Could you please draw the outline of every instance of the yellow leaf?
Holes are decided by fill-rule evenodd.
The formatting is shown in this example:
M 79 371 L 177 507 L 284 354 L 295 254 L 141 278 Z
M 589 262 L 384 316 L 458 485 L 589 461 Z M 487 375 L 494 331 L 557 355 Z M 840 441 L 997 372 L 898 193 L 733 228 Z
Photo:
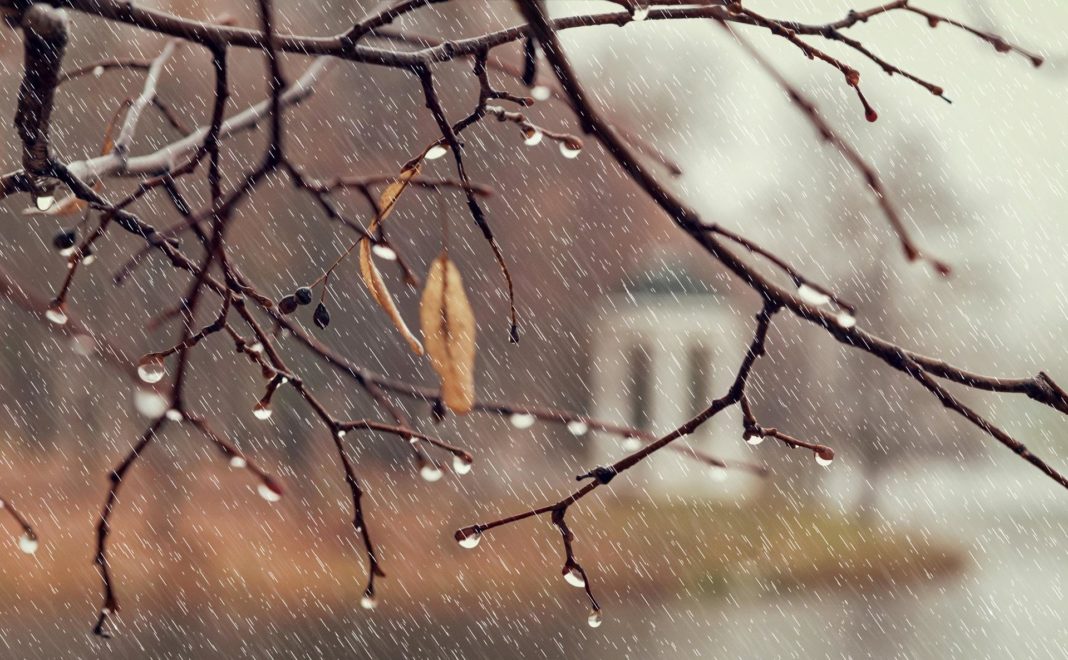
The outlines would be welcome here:
M 110 154 L 114 146 L 114 134 L 122 115 L 122 111 L 131 105 L 131 101 L 127 99 L 119 106 L 106 128 L 99 155 L 104 156 Z
M 373 223 L 373 226 L 382 221 L 392 212 L 400 196 L 414 177 L 418 175 L 422 167 L 422 159 L 410 164 L 402 170 L 397 179 L 387 186 L 380 196 L 379 201 L 379 214 Z
M 408 328 L 396 307 L 380 273 L 372 260 L 371 241 L 365 238 L 360 240 L 359 252 L 360 268 L 363 281 L 374 299 L 383 309 L 408 343 L 415 355 L 423 355 L 424 351 L 422 344 Z
M 73 195 L 71 195 L 56 203 L 44 213 L 48 215 L 60 217 L 73 215 L 83 211 L 89 206 L 86 202 Z M 100 152 L 101 156 L 107 155 L 112 151 L 114 144 L 114 133 L 121 115 L 121 111 L 129 106 L 130 102 L 126 100 L 120 106 L 113 116 L 106 128 Z M 103 189 L 102 182 L 98 181 L 92 185 L 92 189 L 98 193 Z M 36 212 L 33 208 L 29 212 Z
M 474 376 L 476 323 L 473 312 L 465 292 L 459 271 L 443 252 L 432 264 L 427 277 L 420 308 L 421 324 L 427 351 L 433 367 L 440 378 L 443 402 L 455 413 L 465 414 L 473 408 L 475 399 Z

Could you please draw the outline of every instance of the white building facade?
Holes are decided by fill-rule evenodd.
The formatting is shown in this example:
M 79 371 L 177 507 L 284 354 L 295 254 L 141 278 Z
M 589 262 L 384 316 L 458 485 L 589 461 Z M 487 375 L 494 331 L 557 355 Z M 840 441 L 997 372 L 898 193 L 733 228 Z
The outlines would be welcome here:
M 700 289 L 689 278 L 668 272 L 648 274 L 624 291 L 607 297 L 600 308 L 592 344 L 591 379 L 594 417 L 634 427 L 660 436 L 679 426 L 728 390 L 750 341 L 752 329 L 749 316 L 730 308 L 724 298 Z M 715 468 L 665 448 L 631 470 L 629 481 L 651 496 L 666 498 L 738 498 L 755 492 L 761 479 L 743 470 Z M 719 414 L 692 435 L 679 441 L 727 462 L 753 462 L 753 456 L 741 436 L 741 422 L 736 410 Z M 601 433 L 592 445 L 596 463 L 608 463 L 632 451 L 635 445 Z

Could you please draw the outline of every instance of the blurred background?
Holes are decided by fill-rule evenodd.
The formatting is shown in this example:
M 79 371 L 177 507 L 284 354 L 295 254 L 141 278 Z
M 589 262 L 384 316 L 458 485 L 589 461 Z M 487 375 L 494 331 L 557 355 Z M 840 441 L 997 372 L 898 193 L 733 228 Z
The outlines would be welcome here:
M 495 531 L 470 551 L 451 540 L 454 529 L 557 500 L 590 465 L 625 455 L 625 442 L 542 423 L 518 429 L 503 418 L 481 414 L 432 426 L 426 406 L 400 401 L 424 428 L 475 451 L 475 471 L 428 484 L 396 438 L 354 433 L 346 437 L 369 492 L 367 516 L 387 572 L 376 611 L 359 609 L 366 567 L 349 525 L 351 504 L 329 437 L 291 390 L 280 389 L 269 422 L 252 418 L 262 376 L 219 335 L 195 351 L 188 400 L 285 485 L 286 497 L 273 505 L 196 434 L 173 425 L 128 476 L 113 522 L 112 564 L 123 606 L 116 640 L 90 638 L 101 596 L 91 556 L 108 474 L 148 423 L 135 407 L 138 385 L 98 359 L 98 340 L 61 333 L 9 300 L 0 301 L 0 490 L 35 524 L 42 546 L 32 557 L 19 552 L 17 526 L 0 518 L 0 656 L 16 658 L 153 657 L 1064 657 L 1066 497 L 1053 482 L 950 414 L 907 379 L 792 318 L 778 317 L 754 379 L 754 404 L 762 424 L 836 448 L 836 461 L 820 467 L 808 451 L 743 443 L 737 410 L 706 426 L 692 444 L 724 459 L 769 467 L 767 478 L 661 455 L 571 511 L 577 553 L 605 610 L 605 625 L 591 630 L 584 596 L 560 579 L 560 534 L 542 518 Z M 945 88 L 952 104 L 828 44 L 862 72 L 862 87 L 881 117 L 871 125 L 840 74 L 757 29 L 744 32 L 877 168 L 921 244 L 956 268 L 948 281 L 906 261 L 864 183 L 725 32 L 707 21 L 656 22 L 572 30 L 562 36 L 578 72 L 609 117 L 678 164 L 683 173 L 663 180 L 708 219 L 742 232 L 857 304 L 860 325 L 906 346 L 990 375 L 1068 377 L 1066 301 L 1067 7 L 1050 0 L 1011 3 L 931 0 L 923 5 L 1049 55 L 1042 69 L 945 25 L 933 30 L 917 16 L 891 14 L 856 27 L 853 35 L 886 59 Z M 465 134 L 470 175 L 495 191 L 484 205 L 514 272 L 525 334 L 510 346 L 499 272 L 455 192 L 408 191 L 389 222 L 395 245 L 420 274 L 439 251 L 440 217 L 449 218 L 455 237 L 450 249 L 463 274 L 479 320 L 479 392 L 482 397 L 561 407 L 662 434 L 729 384 L 748 342 L 759 300 L 692 246 L 593 144 L 567 160 L 550 140 L 528 147 L 516 126 L 488 120 Z M 336 63 L 308 101 L 286 112 L 291 157 L 311 176 L 390 175 L 438 135 L 413 77 L 383 68 Z M 263 291 L 276 298 L 316 278 L 353 238 L 281 179 L 239 209 L 229 254 Z M 188 281 L 151 257 L 119 288 L 111 278 L 140 244 L 115 231 L 75 282 L 70 312 L 134 363 L 139 355 L 173 345 L 178 328 L 149 329 L 147 322 L 173 304 Z M 437 382 L 425 361 L 413 361 L 347 261 L 334 288 L 333 325 L 316 335 L 359 365 L 423 385 Z M 0 204 L 2 274 L 26 293 L 50 300 L 63 280 L 65 264 L 50 242 L 71 220 L 23 213 L 29 197 L 18 195 Z M 69 161 L 93 156 L 122 100 L 140 93 L 143 73 L 110 71 L 65 84 L 53 120 L 56 150 Z M 961 394 L 1055 466 L 1068 466 L 1067 421 L 1026 398 Z M 419 10 L 394 28 L 435 37 L 470 36 L 519 23 L 511 3 L 451 2 Z M 158 95 L 187 129 L 207 121 L 212 80 L 207 53 L 186 45 L 168 65 Z M 165 39 L 75 14 L 67 70 L 110 57 L 154 58 Z M 385 418 L 354 384 L 283 338 L 285 356 L 339 416 Z M 280 29 L 303 34 L 334 35 L 377 3 L 278 1 Z M 469 112 L 478 94 L 466 61 L 438 66 L 438 84 L 451 119 Z M 13 117 L 21 71 L 21 34 L 5 28 L 0 41 L 0 116 Z M 233 112 L 264 98 L 262 62 L 253 52 L 232 52 Z M 159 1 L 152 4 L 187 17 L 255 25 L 255 10 L 239 2 Z M 754 5 L 771 16 L 823 23 L 860 7 L 833 0 Z M 229 184 L 263 151 L 263 132 L 253 130 L 225 143 Z M 142 122 L 134 153 L 148 153 L 179 137 L 179 130 L 151 113 Z M 579 132 L 563 104 L 549 99 L 527 110 L 530 120 L 553 131 Z M 158 227 L 179 221 L 162 196 L 151 195 L 135 209 Z M 405 318 L 415 320 L 419 294 L 382 264 Z M 556 15 L 616 10 L 609 2 L 552 2 Z M 19 166 L 18 137 L 5 122 L 0 170 Z M 369 219 L 367 201 L 353 191 L 335 197 L 348 216 Z M 311 59 L 286 55 L 285 71 L 294 80 Z M 427 164 L 427 176 L 452 176 L 448 158 Z M 199 179 L 184 190 L 201 208 L 207 190 Z M 524 94 L 519 82 L 493 73 L 496 86 Z M 519 48 L 506 46 L 494 54 L 518 64 Z M 129 185 L 116 181 L 104 190 L 116 199 Z

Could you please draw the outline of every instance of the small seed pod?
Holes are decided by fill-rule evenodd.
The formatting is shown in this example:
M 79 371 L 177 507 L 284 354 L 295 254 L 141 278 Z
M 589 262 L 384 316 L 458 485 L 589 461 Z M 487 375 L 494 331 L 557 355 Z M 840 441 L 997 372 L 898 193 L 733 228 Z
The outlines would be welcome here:
M 66 250 L 74 247 L 77 241 L 77 232 L 73 229 L 61 231 L 54 236 L 53 241 L 53 246 L 58 250 Z
M 298 308 L 298 299 L 293 295 L 288 295 L 279 300 L 279 309 L 281 313 L 286 315 L 291 314 Z
M 323 303 L 319 303 L 316 308 L 313 317 L 314 323 L 320 328 L 325 329 L 329 324 L 331 320 L 329 311 Z
M 298 304 L 302 306 L 310 304 L 313 298 L 313 293 L 311 288 L 307 287 L 300 287 L 294 292 L 294 296 Z

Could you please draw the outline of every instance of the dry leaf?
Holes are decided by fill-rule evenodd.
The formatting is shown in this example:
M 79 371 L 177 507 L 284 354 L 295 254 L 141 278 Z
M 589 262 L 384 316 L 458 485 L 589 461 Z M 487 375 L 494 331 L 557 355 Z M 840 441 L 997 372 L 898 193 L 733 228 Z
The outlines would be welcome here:
M 380 273 L 374 263 L 372 256 L 372 248 L 370 240 L 364 238 L 360 240 L 359 253 L 360 269 L 363 281 L 374 299 L 384 309 L 391 320 L 404 337 L 413 351 L 418 355 L 423 355 L 424 351 L 422 344 L 408 328 L 396 307 Z
M 465 292 L 459 271 L 446 255 L 442 254 L 434 260 L 427 277 L 420 309 L 421 324 L 427 351 L 433 367 L 440 377 L 443 402 L 456 414 L 469 413 L 474 404 L 474 366 L 476 354 L 475 336 L 476 332 L 475 317 Z
M 81 212 L 88 208 L 88 204 L 73 194 L 55 203 L 48 209 L 43 212 L 35 207 L 28 208 L 23 211 L 23 215 L 37 215 L 41 214 L 59 217 L 70 216 Z M 123 109 L 129 106 L 128 99 L 119 107 L 106 128 L 100 152 L 101 157 L 107 155 L 112 151 L 114 144 L 114 133 Z M 98 180 L 90 187 L 99 194 L 103 188 L 102 182 Z
M 114 135 L 120 119 L 122 116 L 122 111 L 130 106 L 131 102 L 128 98 L 118 108 L 106 128 L 100 151 L 101 156 L 109 155 L 114 147 Z
M 372 228 L 385 219 L 392 211 L 395 207 L 397 201 L 412 179 L 421 172 L 422 164 L 422 160 L 420 159 L 411 164 L 401 171 L 399 177 L 388 186 L 381 194 L 379 200 L 379 215 L 372 224 Z

